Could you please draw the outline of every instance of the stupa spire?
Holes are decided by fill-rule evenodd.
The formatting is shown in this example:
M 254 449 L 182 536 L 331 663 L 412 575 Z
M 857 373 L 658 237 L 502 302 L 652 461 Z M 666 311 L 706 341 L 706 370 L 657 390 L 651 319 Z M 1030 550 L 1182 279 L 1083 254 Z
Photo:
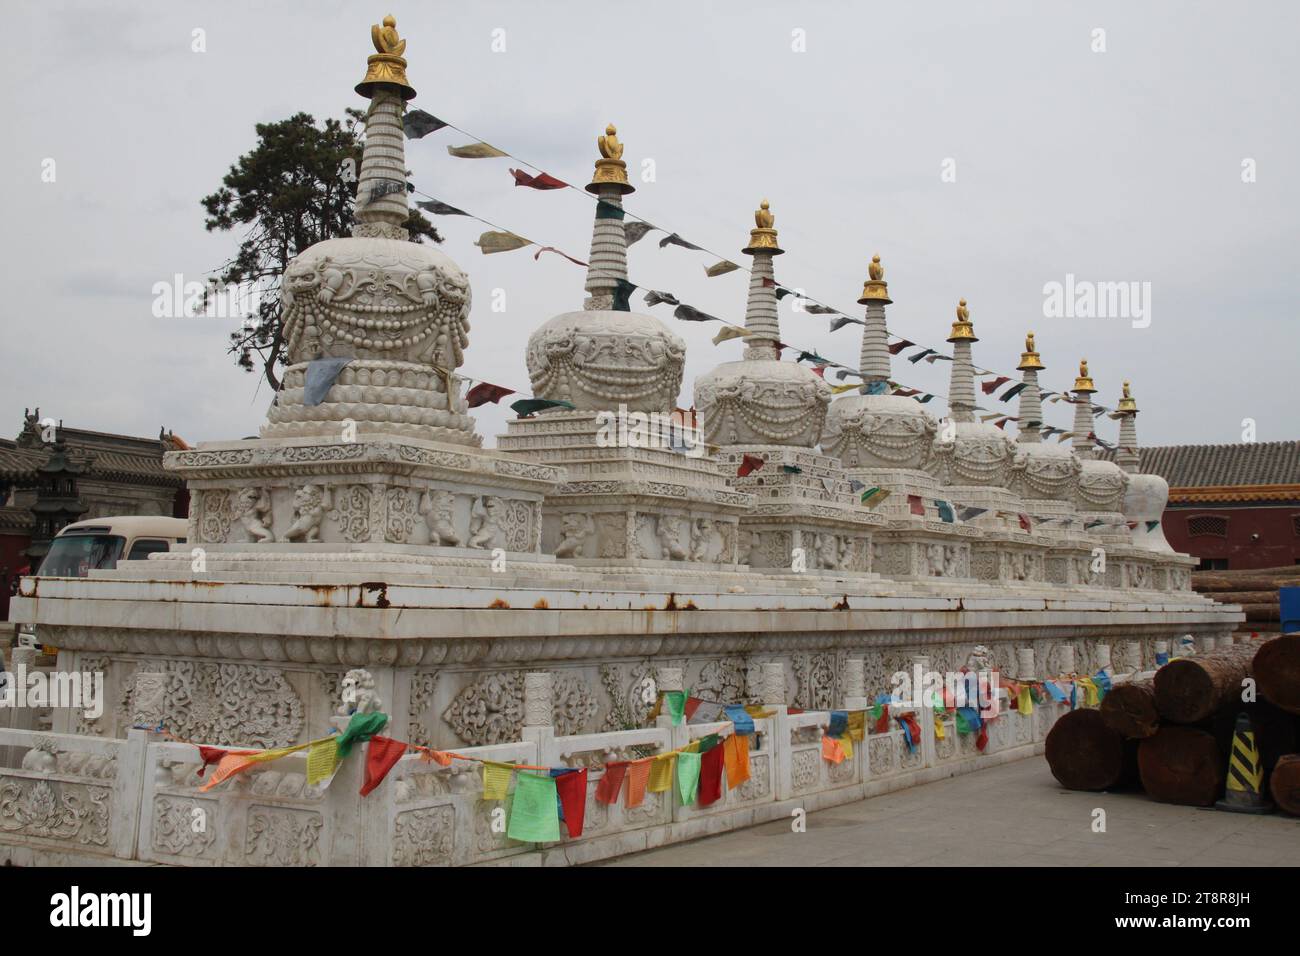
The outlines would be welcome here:
M 974 332 L 965 298 L 959 300 L 953 325 L 947 341 L 953 344 L 953 364 L 950 381 L 949 396 L 950 416 L 955 423 L 974 423 L 975 397 L 971 345 L 978 340 Z
M 866 307 L 859 369 L 864 379 L 859 391 L 864 394 L 884 394 L 888 392 L 888 383 L 891 373 L 891 358 L 888 348 L 888 333 L 885 316 L 885 306 L 891 303 L 879 254 L 873 256 L 868 268 L 869 276 L 864 285 L 862 295 L 857 301 Z
M 1090 436 L 1094 430 L 1091 395 L 1097 392 L 1089 373 L 1087 358 L 1080 361 L 1079 375 L 1076 379 L 1073 390 L 1075 397 L 1075 413 L 1073 429 L 1072 449 L 1081 460 L 1091 460 L 1094 456 L 1094 441 Z
M 741 252 L 753 257 L 745 320 L 745 327 L 750 333 L 744 355 L 745 359 L 775 360 L 780 337 L 776 290 L 772 260 L 774 256 L 784 253 L 777 243 L 777 232 L 767 199 L 762 199 L 759 209 L 754 212 L 756 226 L 751 230 L 749 244 Z
M 1136 430 L 1136 418 L 1139 411 L 1130 391 L 1130 381 L 1124 381 L 1122 395 L 1117 410 L 1120 415 L 1120 428 L 1119 443 L 1115 458 L 1116 463 L 1125 471 L 1131 474 L 1139 472 L 1140 460 Z
M 1042 414 L 1041 392 L 1038 377 L 1039 370 L 1045 368 L 1035 347 L 1034 331 L 1029 331 L 1026 336 L 1025 347 L 1018 369 L 1022 371 L 1022 388 L 1019 398 L 1019 423 L 1017 439 L 1018 443 L 1031 444 L 1041 442 Z
M 355 89 L 357 93 L 372 100 L 365 119 L 366 132 L 354 206 L 355 212 L 353 236 L 410 239 L 404 225 L 409 216 L 403 125 L 404 103 L 417 95 L 406 78 L 405 41 L 398 36 L 395 18 L 390 15 L 370 29 L 376 53 L 369 56 L 367 74 Z
M 584 304 L 584 310 L 627 309 L 627 247 L 622 196 L 634 192 L 635 188 L 629 183 L 623 156 L 624 146 L 618 139 L 616 128 L 611 122 L 596 140 L 600 156 L 595 162 L 593 181 L 585 188 L 599 198 L 596 207 L 586 286 L 588 297 Z

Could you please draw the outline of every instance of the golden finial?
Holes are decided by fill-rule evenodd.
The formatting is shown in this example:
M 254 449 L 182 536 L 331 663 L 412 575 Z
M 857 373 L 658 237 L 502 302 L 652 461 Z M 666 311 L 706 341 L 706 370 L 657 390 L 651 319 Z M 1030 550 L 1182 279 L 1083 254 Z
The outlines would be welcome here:
M 1040 359 L 1039 353 L 1035 350 L 1035 335 L 1033 331 L 1029 331 L 1026 336 L 1025 343 L 1025 350 L 1022 354 L 1018 370 L 1039 370 L 1045 368 Z
M 618 160 L 622 159 L 624 145 L 618 142 L 616 128 L 612 123 L 607 125 L 605 135 L 598 137 L 597 142 L 602 158 Z
M 365 78 L 356 88 L 356 92 L 363 96 L 372 98 L 377 90 L 386 88 L 398 93 L 405 100 L 413 99 L 416 93 L 407 80 L 405 70 L 408 62 L 403 58 L 407 42 L 398 36 L 396 21 L 392 14 L 384 17 L 382 24 L 372 25 L 371 36 L 376 52 L 368 58 L 368 68 Z
M 396 29 L 396 20 L 391 14 L 383 19 L 382 26 L 378 24 L 372 26 L 372 41 L 378 53 L 400 56 L 404 54 L 406 41 L 400 38 Z
M 974 342 L 978 340 L 974 333 L 973 326 L 970 320 L 966 300 L 961 298 L 956 310 L 956 321 L 953 323 L 951 333 L 947 341 L 953 343 L 960 341 L 967 341 Z
M 742 250 L 745 254 L 753 255 L 760 250 L 774 255 L 784 252 L 777 245 L 777 231 L 774 227 L 775 218 L 769 207 L 768 199 L 763 199 L 760 204 L 760 208 L 754 212 L 756 227 L 752 230 L 749 246 Z
M 1080 363 L 1079 374 L 1076 380 L 1073 390 L 1076 392 L 1095 393 L 1096 389 L 1089 374 L 1088 363 L 1087 359 L 1082 359 Z
M 622 196 L 636 191 L 629 182 L 623 158 L 624 144 L 617 139 L 617 129 L 612 122 L 606 125 L 605 134 L 597 137 L 597 145 L 601 157 L 595 161 L 595 170 L 592 181 L 586 188 L 590 193 L 599 194 L 604 186 L 615 185 Z
M 1117 408 L 1119 412 L 1137 413 L 1138 411 L 1135 400 L 1131 394 L 1129 381 L 1123 381 L 1122 396 Z
M 874 303 L 889 304 L 893 301 L 888 296 L 887 284 L 884 279 L 884 270 L 879 254 L 874 254 L 868 266 L 869 279 L 864 283 L 863 292 L 857 303 L 864 305 Z

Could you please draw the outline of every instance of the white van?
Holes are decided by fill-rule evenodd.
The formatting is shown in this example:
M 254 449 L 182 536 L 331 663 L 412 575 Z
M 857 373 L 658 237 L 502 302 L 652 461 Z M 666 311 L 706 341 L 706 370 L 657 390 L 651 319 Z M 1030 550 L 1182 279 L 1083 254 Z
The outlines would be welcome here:
M 119 560 L 135 560 L 147 558 L 149 554 L 168 550 L 172 544 L 186 542 L 187 520 L 178 518 L 146 516 L 120 516 L 83 520 L 68 525 L 58 532 L 34 577 L 88 577 L 90 570 L 113 569 Z M 20 646 L 33 647 L 37 645 L 34 625 L 19 625 L 18 640 Z

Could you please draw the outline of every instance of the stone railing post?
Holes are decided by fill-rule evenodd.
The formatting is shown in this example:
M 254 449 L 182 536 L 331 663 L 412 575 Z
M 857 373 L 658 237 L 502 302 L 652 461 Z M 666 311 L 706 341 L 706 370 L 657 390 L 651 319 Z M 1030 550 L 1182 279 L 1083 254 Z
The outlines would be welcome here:
M 330 827 L 332 838 L 325 850 L 323 865 L 334 866 L 386 865 L 387 860 L 376 860 L 371 845 L 377 837 L 382 844 L 387 842 L 388 815 L 371 806 L 372 813 L 363 813 L 362 800 L 378 802 L 381 794 L 389 795 L 395 790 L 390 782 L 363 799 L 359 793 L 364 780 L 364 767 L 368 742 L 360 742 L 353 745 L 350 755 L 342 761 L 322 797 L 322 812 Z M 329 721 L 341 733 L 351 721 L 351 716 L 334 716 Z
M 927 685 L 934 682 L 930 679 L 932 663 L 929 655 L 918 654 L 912 656 L 912 673 L 913 679 L 912 696 L 916 704 L 916 718 L 921 730 L 921 748 L 924 767 L 934 766 L 937 761 L 937 744 L 934 727 L 936 713 L 933 699 L 927 692 Z
M 765 709 L 774 711 L 771 749 L 775 780 L 775 791 L 777 800 L 788 799 L 793 796 L 791 735 L 786 697 L 785 669 L 783 662 L 766 662 L 761 664 L 759 693 L 762 705 Z
M 138 851 L 138 838 L 144 814 L 153 809 L 144 804 L 146 772 L 152 772 L 154 768 L 147 766 L 149 731 L 131 728 L 127 732 L 127 739 L 118 754 L 116 775 L 113 784 L 113 799 L 110 820 L 114 857 L 126 860 L 136 859 Z
M 1060 676 L 1066 676 L 1077 673 L 1076 650 L 1073 645 L 1068 643 L 1060 646 L 1058 650 L 1061 669 L 1061 673 L 1056 675 L 1048 675 L 1053 677 Z
M 657 688 L 661 694 L 684 691 L 684 669 L 679 667 L 660 667 L 656 668 Z M 657 727 L 670 730 L 670 749 L 676 749 L 685 746 L 689 741 L 689 731 L 684 720 L 679 726 L 673 726 L 671 716 L 665 703 L 656 722 Z
M 869 704 L 866 696 L 865 681 L 865 660 L 861 658 L 846 658 L 845 663 L 843 681 L 844 692 L 843 707 L 848 710 L 858 710 L 865 709 Z
M 1135 674 L 1142 670 L 1142 643 L 1137 640 L 1130 640 L 1125 642 L 1126 671 L 1131 674 Z
M 558 766 L 559 756 L 555 741 L 553 687 L 553 674 L 548 671 L 524 673 L 524 723 L 520 734 L 524 741 L 533 743 L 536 749 L 536 764 L 543 766 Z
M 1035 656 L 1035 650 L 1031 647 L 1017 649 L 1017 680 L 1022 681 L 1033 681 L 1038 679 Z
M 1095 676 L 1095 673 L 1104 670 L 1109 674 L 1112 673 L 1112 663 L 1111 646 L 1108 644 L 1100 643 L 1096 645 L 1096 655 L 1095 653 L 1097 667 L 1093 674 L 1088 676 Z

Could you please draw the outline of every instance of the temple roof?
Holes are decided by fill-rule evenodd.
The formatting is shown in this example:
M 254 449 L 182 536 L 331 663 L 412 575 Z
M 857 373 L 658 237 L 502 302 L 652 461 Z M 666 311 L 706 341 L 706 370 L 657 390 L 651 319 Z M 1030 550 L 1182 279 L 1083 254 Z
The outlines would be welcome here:
M 1245 486 L 1300 486 L 1300 441 L 1279 441 L 1210 445 L 1186 445 L 1139 448 L 1140 472 L 1163 476 L 1172 489 L 1194 488 L 1215 489 L 1222 492 L 1222 500 L 1241 499 L 1240 495 L 1232 495 L 1227 489 L 1241 489 Z M 1098 449 L 1098 457 L 1114 461 L 1114 450 Z
M 66 443 L 69 458 L 76 462 L 86 462 L 83 478 L 110 480 L 127 483 L 156 484 L 180 487 L 184 481 L 162 468 L 163 453 L 183 446 L 169 438 L 145 438 L 64 427 L 59 427 L 58 434 Z M 38 470 L 49 458 L 51 447 L 35 442 L 0 439 L 0 479 L 16 482 L 34 482 Z

